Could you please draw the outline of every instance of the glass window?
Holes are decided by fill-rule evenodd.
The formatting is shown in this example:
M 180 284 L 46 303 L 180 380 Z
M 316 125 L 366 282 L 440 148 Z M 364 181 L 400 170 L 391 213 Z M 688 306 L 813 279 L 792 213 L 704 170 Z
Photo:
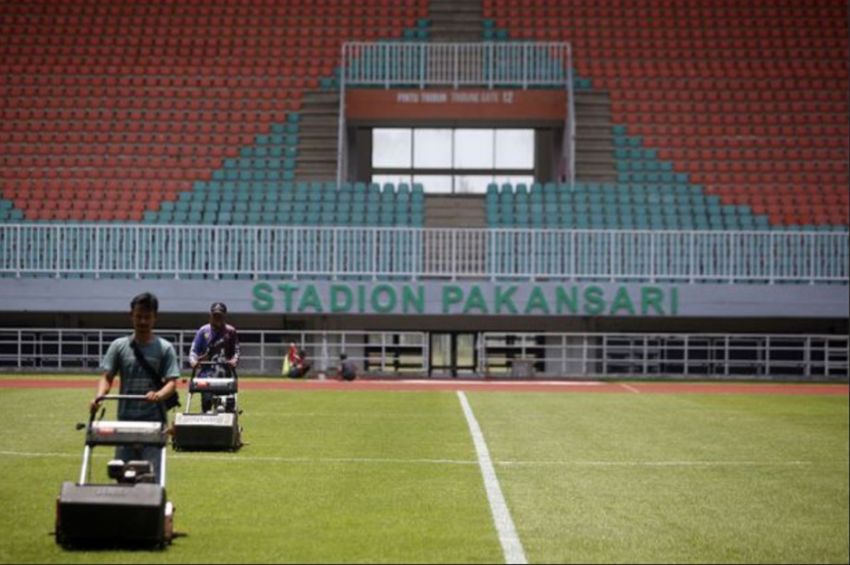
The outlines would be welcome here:
M 398 343 L 401 345 L 420 346 L 424 343 L 422 337 L 418 334 L 398 334 Z
M 412 148 L 411 130 L 406 128 L 374 128 L 373 133 L 372 146 L 372 164 L 373 168 L 387 167 L 392 168 L 411 167 Z
M 424 191 L 428 193 L 452 193 L 452 177 L 449 175 L 413 175 L 413 183 L 422 183 Z
M 534 130 L 495 130 L 495 167 L 503 169 L 534 168 Z
M 413 133 L 414 147 L 414 160 L 413 167 L 418 168 L 442 168 L 446 169 L 452 167 L 452 129 L 414 129 Z
M 380 184 L 421 183 L 425 191 L 431 193 L 485 193 L 489 183 L 524 183 L 528 185 L 534 182 L 534 129 L 448 128 L 374 128 L 373 132 L 372 181 Z M 391 169 L 400 169 L 398 173 L 388 174 Z
M 494 182 L 501 185 L 503 183 L 510 183 L 514 185 L 521 183 L 525 183 L 529 187 L 534 181 L 533 175 L 496 175 L 494 178 Z
M 491 169 L 494 165 L 493 140 L 494 142 L 493 129 L 459 129 L 455 131 L 454 158 L 454 168 L 461 169 Z
M 486 193 L 487 185 L 494 181 L 493 175 L 460 175 L 455 177 L 455 181 L 454 185 L 455 189 L 455 193 Z
M 411 183 L 411 175 L 407 174 L 381 174 L 379 175 L 373 175 L 371 182 L 379 184 L 382 188 L 385 183 L 391 183 L 397 186 L 400 183 Z

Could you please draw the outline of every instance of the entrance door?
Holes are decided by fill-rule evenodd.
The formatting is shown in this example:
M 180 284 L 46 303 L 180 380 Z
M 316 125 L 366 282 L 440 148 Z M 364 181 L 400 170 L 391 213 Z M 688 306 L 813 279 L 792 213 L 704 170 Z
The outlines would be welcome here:
M 430 333 L 430 376 L 469 376 L 474 375 L 477 363 L 476 340 L 476 333 L 447 332 L 443 333 Z

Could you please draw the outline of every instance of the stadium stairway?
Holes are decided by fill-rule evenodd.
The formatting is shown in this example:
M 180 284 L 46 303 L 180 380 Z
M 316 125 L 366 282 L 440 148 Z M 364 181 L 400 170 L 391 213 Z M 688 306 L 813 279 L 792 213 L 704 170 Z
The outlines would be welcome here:
M 482 228 L 487 226 L 487 220 L 483 199 L 478 195 L 433 195 L 426 195 L 425 206 L 424 226 L 431 228 Z
M 576 178 L 587 181 L 612 182 L 616 180 L 616 170 L 613 155 L 612 119 L 610 97 L 607 91 L 594 88 L 592 80 L 581 76 L 573 69 L 573 82 L 576 126 L 575 139 L 576 152 L 575 157 Z M 508 30 L 496 27 L 494 19 L 482 18 L 479 40 L 501 42 L 510 41 L 510 36 Z
M 323 180 L 336 178 L 338 157 L 337 153 L 339 122 L 340 90 L 322 90 L 314 92 L 305 93 L 302 105 L 302 134 L 299 146 L 300 153 L 296 164 L 295 177 L 299 180 Z
M 428 17 L 431 22 L 430 39 L 435 42 L 476 42 L 481 40 L 482 12 L 482 5 L 480 0 L 430 0 L 429 5 Z

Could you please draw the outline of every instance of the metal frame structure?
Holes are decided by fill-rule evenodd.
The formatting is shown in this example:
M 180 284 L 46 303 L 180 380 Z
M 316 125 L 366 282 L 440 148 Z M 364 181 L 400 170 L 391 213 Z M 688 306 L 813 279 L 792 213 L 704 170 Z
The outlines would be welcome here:
M 401 42 L 350 42 L 343 44 L 341 53 L 340 100 L 338 131 L 338 150 L 337 185 L 345 181 L 348 168 L 348 156 L 346 136 L 345 105 L 346 89 L 354 87 L 409 88 L 448 87 L 454 89 L 465 87 L 479 87 L 483 88 L 510 87 L 524 89 L 540 87 L 563 88 L 566 94 L 566 102 L 561 171 L 561 181 L 567 182 L 572 186 L 575 180 L 574 161 L 575 120 L 571 45 L 565 42 L 469 42 L 465 43 Z
M 716 231 L 483 229 L 362 227 L 55 224 L 0 224 L 0 277 L 225 279 L 300 278 L 322 277 L 337 280 L 371 278 L 417 279 L 522 280 L 701 283 L 804 284 L 848 284 L 847 233 L 839 232 L 765 231 Z
M 658 378 L 847 381 L 850 376 L 848 365 L 850 337 L 843 335 L 736 334 L 702 333 L 559 333 L 475 332 L 478 364 L 476 376 L 511 377 L 514 364 L 522 362 L 531 368 L 532 377 L 559 378 L 618 378 L 627 379 Z M 425 332 L 391 332 L 244 330 L 240 332 L 242 343 L 240 374 L 278 374 L 290 341 L 306 350 L 316 372 L 333 373 L 341 351 L 362 368 L 369 364 L 366 373 L 394 377 L 422 377 L 430 374 L 429 334 Z M 95 372 L 111 341 L 128 332 L 112 329 L 0 328 L 0 371 Z M 185 364 L 195 330 L 164 329 L 156 333 L 175 344 L 181 364 Z

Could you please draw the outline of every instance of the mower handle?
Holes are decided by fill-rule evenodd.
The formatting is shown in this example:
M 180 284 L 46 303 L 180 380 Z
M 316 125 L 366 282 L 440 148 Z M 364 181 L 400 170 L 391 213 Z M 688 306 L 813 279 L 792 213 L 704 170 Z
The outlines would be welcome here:
M 198 362 L 196 366 L 203 366 L 201 365 L 208 366 L 221 365 L 225 365 L 229 364 L 229 361 L 226 361 L 219 360 L 215 361 L 202 361 Z
M 228 366 L 230 361 L 222 360 L 218 360 L 216 361 L 199 361 L 192 369 L 190 379 L 194 379 L 200 367 L 205 366 L 209 367 L 212 366 Z
M 112 395 L 103 395 L 96 397 L 95 401 L 100 402 L 104 400 L 129 400 L 146 401 L 147 397 L 143 395 L 114 394 Z
M 105 400 L 116 400 L 114 401 L 122 400 L 147 401 L 147 397 L 143 395 L 115 394 L 110 395 L 100 395 L 95 398 L 95 402 L 98 404 Z M 90 415 L 89 422 L 93 422 L 95 417 L 96 409 L 93 409 Z M 156 403 L 162 411 L 162 399 Z

